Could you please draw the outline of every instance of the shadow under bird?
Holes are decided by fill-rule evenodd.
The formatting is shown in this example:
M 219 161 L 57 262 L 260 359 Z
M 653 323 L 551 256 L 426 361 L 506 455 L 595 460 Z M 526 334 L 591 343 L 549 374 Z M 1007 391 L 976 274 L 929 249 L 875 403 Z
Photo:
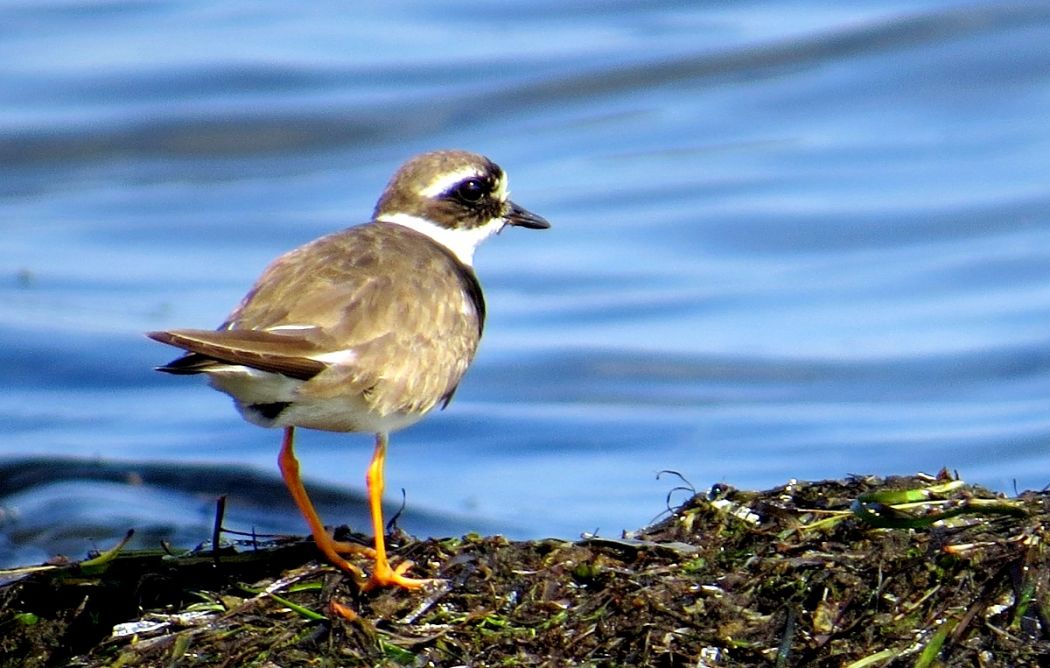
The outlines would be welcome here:
M 245 420 L 266 427 L 285 428 L 278 463 L 285 483 L 308 524 L 317 545 L 330 561 L 360 580 L 364 589 L 383 586 L 420 587 L 428 581 L 406 576 L 410 561 L 392 567 L 386 554 L 381 504 L 388 434 L 417 422 L 436 406 L 446 407 L 475 354 L 484 327 L 485 301 L 471 262 L 478 244 L 507 226 L 545 230 L 549 222 L 509 201 L 506 174 L 485 156 L 450 149 L 413 156 L 396 171 L 377 203 L 371 221 L 318 239 L 276 258 L 218 330 L 182 329 L 147 333 L 150 338 L 186 350 L 186 354 L 157 369 L 172 374 L 205 374 L 213 387 L 230 395 Z M 302 483 L 293 444 L 295 427 L 341 432 L 374 432 L 375 448 L 366 476 L 375 548 L 335 541 L 326 531 Z M 361 552 L 375 560 L 370 577 L 341 555 Z

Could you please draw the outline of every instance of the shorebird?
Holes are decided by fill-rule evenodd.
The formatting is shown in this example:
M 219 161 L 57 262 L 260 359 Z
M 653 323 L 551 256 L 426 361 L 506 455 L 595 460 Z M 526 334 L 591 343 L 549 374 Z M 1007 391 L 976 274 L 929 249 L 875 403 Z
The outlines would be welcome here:
M 244 419 L 258 425 L 285 429 L 278 461 L 282 477 L 321 551 L 332 563 L 354 576 L 364 589 L 385 586 L 418 588 L 428 581 L 406 576 L 410 561 L 392 567 L 386 553 L 381 505 L 388 434 L 419 421 L 436 406 L 446 407 L 475 354 L 485 323 L 485 302 L 472 262 L 478 244 L 507 226 L 544 230 L 550 223 L 508 200 L 507 175 L 484 155 L 446 149 L 412 157 L 398 169 L 380 197 L 369 222 L 314 240 L 273 260 L 239 305 L 216 330 L 180 329 L 147 333 L 150 338 L 183 349 L 186 354 L 157 369 L 171 374 L 205 374 L 212 387 L 231 396 Z M 294 448 L 295 427 L 341 432 L 371 432 L 376 438 L 366 480 L 375 548 L 335 541 L 325 529 L 303 485 Z M 370 577 L 341 555 L 361 552 L 375 559 Z

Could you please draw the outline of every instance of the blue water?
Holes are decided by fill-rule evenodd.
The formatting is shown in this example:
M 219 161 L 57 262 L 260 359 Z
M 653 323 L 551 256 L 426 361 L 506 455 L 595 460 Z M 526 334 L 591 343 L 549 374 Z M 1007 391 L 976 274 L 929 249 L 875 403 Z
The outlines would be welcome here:
M 517 537 L 620 532 L 652 521 L 679 480 L 655 473 L 675 469 L 699 489 L 719 481 L 750 489 L 854 473 L 903 474 L 949 467 L 965 478 L 1009 493 L 1050 481 L 1050 3 L 899 2 L 867 6 L 802 2 L 699 3 L 499 2 L 402 2 L 350 9 L 345 3 L 168 2 L 0 2 L 0 538 L 0 563 L 21 563 L 108 546 L 132 526 L 147 545 L 164 538 L 187 547 L 210 536 L 213 498 L 229 492 L 229 526 L 264 531 L 306 532 L 279 485 L 275 463 L 279 434 L 243 423 L 225 398 L 197 380 L 153 373 L 174 352 L 141 336 L 153 328 L 216 326 L 275 255 L 317 236 L 365 220 L 390 173 L 405 157 L 430 148 L 459 147 L 486 153 L 508 170 L 515 200 L 553 222 L 547 232 L 510 230 L 480 249 L 476 262 L 491 314 L 480 353 L 450 408 L 393 437 L 388 466 L 388 501 L 407 504 L 400 524 L 420 536 L 483 530 Z M 370 437 L 303 431 L 298 448 L 309 487 L 329 494 L 321 504 L 325 520 L 368 530 L 361 495 Z

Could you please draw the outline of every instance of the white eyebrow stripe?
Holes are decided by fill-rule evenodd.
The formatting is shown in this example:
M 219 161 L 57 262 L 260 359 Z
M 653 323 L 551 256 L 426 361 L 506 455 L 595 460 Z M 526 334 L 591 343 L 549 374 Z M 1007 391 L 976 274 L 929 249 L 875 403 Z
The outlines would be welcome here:
M 469 178 L 480 178 L 485 175 L 476 167 L 471 166 L 453 172 L 442 174 L 419 193 L 423 196 L 429 198 L 435 197 L 446 192 L 455 185 Z

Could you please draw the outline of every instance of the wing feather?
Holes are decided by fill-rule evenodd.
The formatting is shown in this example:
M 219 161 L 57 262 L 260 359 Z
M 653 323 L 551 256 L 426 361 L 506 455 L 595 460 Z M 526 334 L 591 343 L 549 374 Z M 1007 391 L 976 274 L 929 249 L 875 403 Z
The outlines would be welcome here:
M 298 389 L 303 397 L 330 398 L 352 393 L 362 396 L 376 413 L 425 412 L 442 400 L 447 403 L 475 353 L 483 326 L 485 307 L 480 287 L 472 270 L 426 236 L 389 223 L 370 223 L 318 239 L 275 260 L 218 331 L 180 330 L 150 333 L 151 337 L 191 352 L 162 369 L 175 373 L 206 373 L 209 362 L 243 365 L 308 381 Z M 384 257 L 399 258 L 396 262 L 381 262 Z

